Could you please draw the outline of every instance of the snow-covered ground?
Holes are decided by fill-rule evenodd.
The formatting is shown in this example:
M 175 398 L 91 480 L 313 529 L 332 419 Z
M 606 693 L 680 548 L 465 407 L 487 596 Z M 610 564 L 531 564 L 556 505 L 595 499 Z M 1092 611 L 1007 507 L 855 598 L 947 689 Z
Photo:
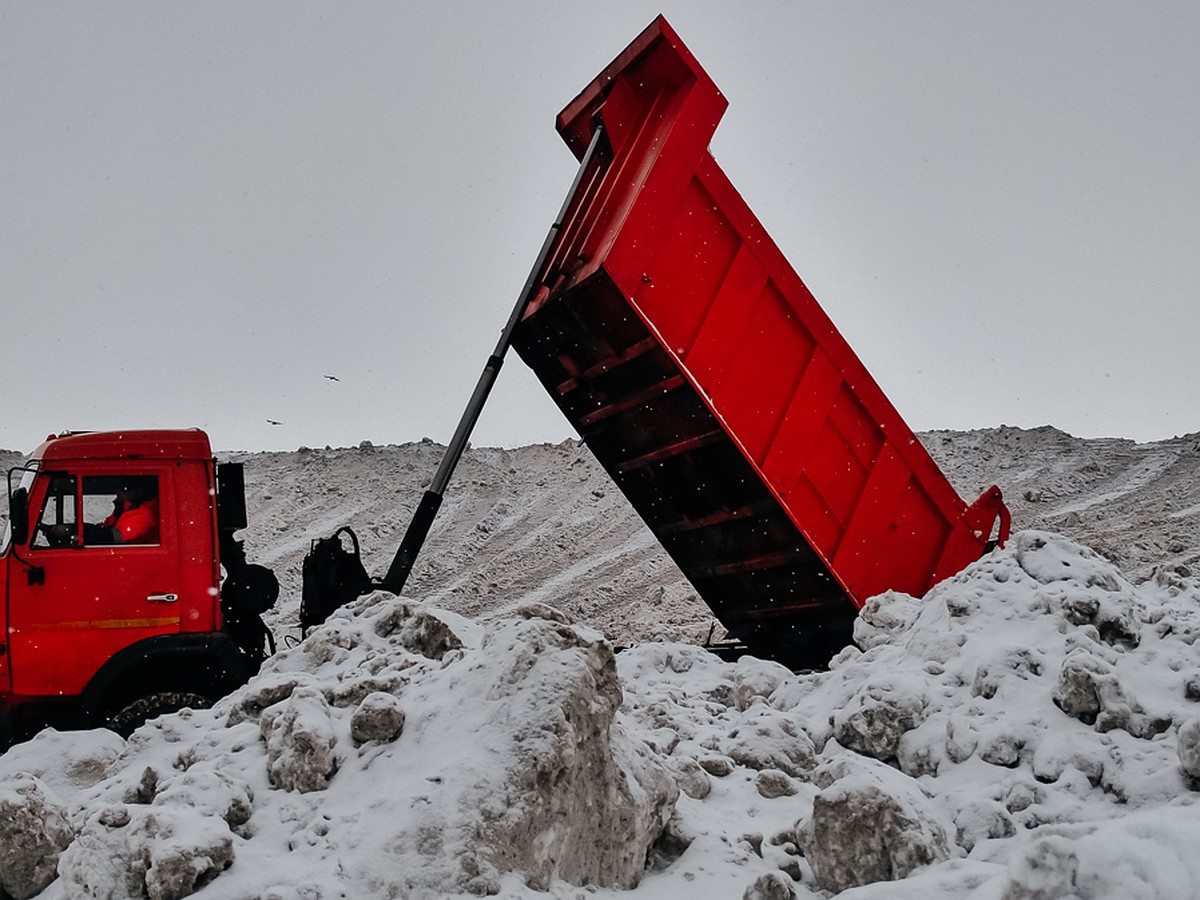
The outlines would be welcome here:
M 964 497 L 999 483 L 1015 515 L 1012 541 L 921 599 L 885 594 L 864 608 L 852 646 L 824 673 L 797 675 L 764 660 L 725 663 L 697 647 L 712 618 L 588 453 L 576 443 L 468 453 L 403 598 L 368 596 L 268 662 L 259 678 L 212 709 L 163 718 L 124 742 L 109 733 L 43 734 L 0 757 L 0 881 L 16 897 L 278 898 L 501 896 L 505 897 L 784 898 L 1181 898 L 1200 896 L 1200 654 L 1200 441 L 1195 436 L 1148 444 L 1079 440 L 1052 429 L 923 434 L 922 439 Z M 358 530 L 370 570 L 382 572 L 442 448 L 427 444 L 245 455 L 252 522 L 245 535 L 251 558 L 278 568 L 285 591 L 271 622 L 279 635 L 295 636 L 299 562 L 311 540 L 349 522 Z

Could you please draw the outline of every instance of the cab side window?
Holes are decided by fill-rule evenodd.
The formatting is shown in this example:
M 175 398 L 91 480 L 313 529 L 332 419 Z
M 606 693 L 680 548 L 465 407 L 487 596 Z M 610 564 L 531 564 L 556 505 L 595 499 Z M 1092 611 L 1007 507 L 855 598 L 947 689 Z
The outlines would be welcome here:
M 32 547 L 39 548 L 73 546 L 77 539 L 76 498 L 76 479 L 75 475 L 58 474 L 50 476 L 49 485 L 38 522 L 38 526 L 32 541 Z
M 115 545 L 155 545 L 159 543 L 159 524 L 158 477 L 153 475 L 86 475 L 79 479 L 76 475 L 54 474 L 51 479 L 33 542 L 34 547 L 108 546 Z M 76 509 L 82 509 L 82 524 L 77 518 Z M 81 481 L 83 490 L 76 496 Z
M 85 545 L 137 544 L 159 544 L 159 488 L 157 476 L 137 474 L 116 476 L 84 476 L 82 486 L 82 501 Z

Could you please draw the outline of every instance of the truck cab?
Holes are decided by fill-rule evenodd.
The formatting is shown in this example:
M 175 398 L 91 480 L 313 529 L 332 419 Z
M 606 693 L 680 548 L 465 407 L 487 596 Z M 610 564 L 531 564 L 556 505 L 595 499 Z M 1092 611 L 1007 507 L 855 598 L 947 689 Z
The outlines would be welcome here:
M 223 548 L 245 566 L 232 532 L 246 525 L 240 467 L 220 481 L 207 434 L 194 429 L 63 434 L 46 439 L 24 465 L 9 471 L 10 522 L 0 552 L 0 743 L 26 738 L 40 727 L 110 727 L 125 734 L 151 716 L 188 706 L 205 707 L 247 680 L 262 659 L 237 644 L 225 630 L 221 599 Z

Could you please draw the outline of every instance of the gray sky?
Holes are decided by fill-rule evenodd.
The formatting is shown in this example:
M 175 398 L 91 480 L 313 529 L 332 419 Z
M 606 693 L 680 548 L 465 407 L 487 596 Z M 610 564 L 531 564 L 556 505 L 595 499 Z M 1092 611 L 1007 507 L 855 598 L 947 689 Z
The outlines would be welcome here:
M 552 128 L 555 114 L 661 10 L 731 102 L 712 144 L 714 155 L 909 424 L 916 429 L 1052 424 L 1078 435 L 1157 439 L 1200 430 L 1196 265 L 1200 241 L 1199 4 L 888 2 L 375 2 L 35 3 L 0 0 L 0 354 L 5 368 L 0 447 L 25 450 L 60 429 L 202 425 L 219 449 L 271 449 L 448 439 L 574 175 L 575 160 Z M 477 428 L 474 443 L 515 445 L 570 436 L 573 432 L 514 353 Z

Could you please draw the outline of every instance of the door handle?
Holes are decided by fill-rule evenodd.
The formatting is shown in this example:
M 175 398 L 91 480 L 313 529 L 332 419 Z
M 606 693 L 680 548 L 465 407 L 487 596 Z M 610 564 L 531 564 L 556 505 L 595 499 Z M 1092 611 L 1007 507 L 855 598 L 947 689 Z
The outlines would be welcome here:
M 146 598 L 148 602 L 157 603 L 173 603 L 178 601 L 179 597 L 178 593 L 169 592 L 167 593 L 148 594 Z

